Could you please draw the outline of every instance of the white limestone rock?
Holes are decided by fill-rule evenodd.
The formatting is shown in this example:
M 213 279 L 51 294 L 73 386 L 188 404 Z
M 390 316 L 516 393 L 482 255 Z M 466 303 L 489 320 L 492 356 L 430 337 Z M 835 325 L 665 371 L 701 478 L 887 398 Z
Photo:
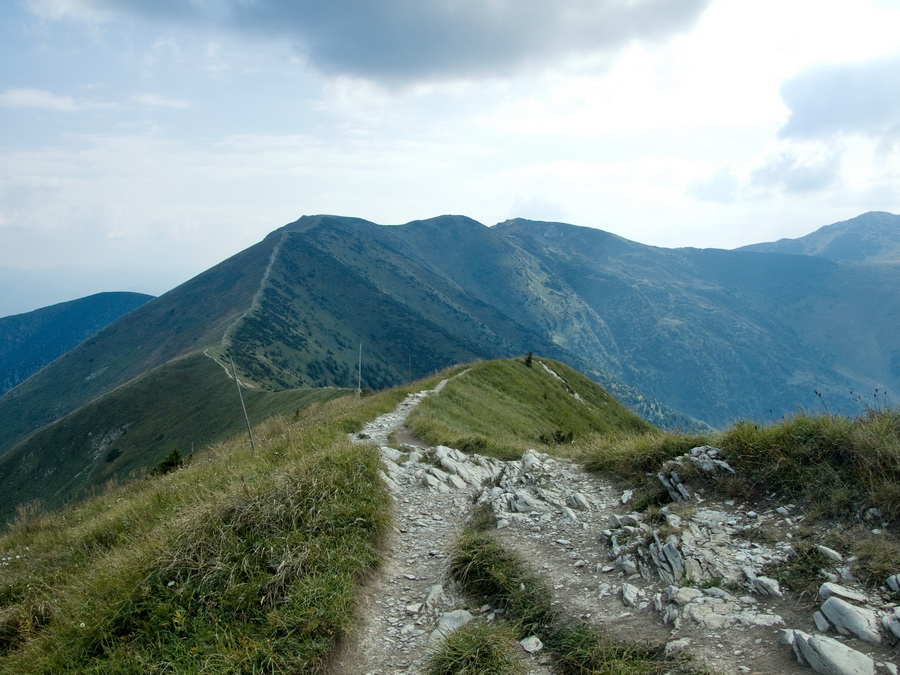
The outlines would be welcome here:
M 518 642 L 522 646 L 523 650 L 530 654 L 536 653 L 542 650 L 544 646 L 542 641 L 536 636 L 529 636 Z
M 475 618 L 468 610 L 458 609 L 450 612 L 446 612 L 441 615 L 437 628 L 432 633 L 429 639 L 432 643 L 442 640 L 448 635 L 465 625 Z
M 865 603 L 869 599 L 864 594 L 833 582 L 826 582 L 821 585 L 818 593 L 820 598 L 824 600 L 832 596 L 836 596 L 843 599 L 855 602 Z
M 875 675 L 875 663 L 871 658 L 827 636 L 811 636 L 801 630 L 787 629 L 782 631 L 781 643 L 792 647 L 799 663 L 809 665 L 813 670 L 824 675 Z
M 880 643 L 881 639 L 878 627 L 878 621 L 873 611 L 853 605 L 836 596 L 831 596 L 821 605 L 821 612 L 835 627 L 843 636 L 852 634 L 861 639 L 873 643 Z

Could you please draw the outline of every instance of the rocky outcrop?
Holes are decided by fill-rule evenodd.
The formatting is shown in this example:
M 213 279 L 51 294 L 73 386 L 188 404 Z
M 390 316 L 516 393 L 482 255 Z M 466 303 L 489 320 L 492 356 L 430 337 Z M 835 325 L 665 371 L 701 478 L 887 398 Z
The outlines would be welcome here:
M 717 673 L 800 673 L 810 670 L 837 675 L 895 672 L 884 648 L 900 640 L 900 611 L 884 599 L 900 587 L 900 573 L 887 580 L 883 595 L 852 586 L 848 561 L 837 551 L 822 546 L 819 551 L 832 567 L 825 569 L 817 602 L 804 614 L 766 570 L 795 556 L 791 543 L 804 518 L 790 503 L 755 510 L 736 502 L 707 499 L 689 488 L 683 479 L 699 471 L 729 472 L 733 470 L 717 448 L 700 447 L 664 466 L 660 473 L 680 500 L 650 515 L 628 509 L 633 493 L 587 473 L 575 463 L 530 450 L 518 461 L 502 461 L 445 447 L 391 446 L 387 439 L 425 392 L 410 397 L 394 414 L 381 417 L 365 429 L 360 440 L 379 444 L 384 464 L 384 478 L 395 498 L 396 539 L 386 564 L 390 579 L 377 597 L 368 662 L 380 665 L 358 671 L 377 673 L 419 672 L 428 649 L 462 623 L 494 620 L 503 613 L 496 608 L 467 606 L 446 572 L 454 535 L 476 506 L 493 513 L 498 537 L 550 581 L 555 596 L 571 616 L 589 620 L 625 639 L 650 638 L 665 643 L 666 654 L 690 651 Z M 549 659 L 534 639 L 521 642 L 532 675 L 549 674 Z

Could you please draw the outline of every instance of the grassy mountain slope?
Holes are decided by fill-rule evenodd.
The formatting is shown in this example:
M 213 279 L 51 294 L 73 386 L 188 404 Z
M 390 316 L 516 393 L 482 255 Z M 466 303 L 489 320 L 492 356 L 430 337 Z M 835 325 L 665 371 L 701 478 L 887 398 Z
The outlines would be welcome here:
M 137 293 L 111 292 L 102 293 L 20 314 L 0 318 L 0 396 L 114 320 L 151 300 L 153 296 Z
M 845 261 L 892 262 L 900 262 L 900 216 L 883 212 L 869 212 L 852 219 L 823 227 L 810 234 L 794 239 L 781 239 L 775 242 L 759 243 L 743 247 L 739 250 L 805 255 Z
M 595 382 L 562 363 L 536 357 L 480 363 L 449 380 L 440 395 L 426 398 L 409 417 L 407 424 L 419 437 L 433 445 L 442 444 L 506 458 L 518 458 L 529 448 L 570 444 L 589 436 L 608 436 L 625 433 L 642 433 L 651 431 L 652 427 L 623 406 Z
M 378 562 L 377 545 L 389 522 L 389 499 L 378 473 L 380 465 L 375 448 L 350 445 L 344 432 L 357 416 L 368 419 L 395 406 L 402 391 L 374 399 L 345 397 L 314 408 L 293 422 L 280 417 L 255 430 L 261 445 L 252 453 L 242 438 L 207 450 L 185 469 L 116 488 L 47 518 L 24 516 L 14 530 L 0 539 L 0 550 L 15 562 L 4 567 L 0 583 L 0 673 L 92 672 L 272 672 L 276 673 L 319 672 L 332 646 L 351 626 L 357 583 Z
M 176 448 L 184 457 L 244 430 L 245 424 L 234 381 L 228 378 L 220 365 L 199 352 L 171 361 L 86 405 L 45 428 L 0 458 L 0 515 L 8 517 L 19 503 L 37 499 L 44 508 L 53 509 L 84 496 L 110 480 L 122 480 L 156 466 L 170 452 Z M 276 392 L 245 390 L 243 397 L 251 422 L 257 423 L 275 414 L 291 415 L 315 402 L 325 401 L 348 392 L 336 389 L 295 389 Z
M 900 340 L 895 333 L 900 267 L 892 263 L 848 263 L 813 257 L 739 251 L 671 250 L 645 246 L 597 230 L 560 224 L 512 221 L 490 228 L 456 215 L 388 227 L 349 217 L 307 216 L 272 233 L 263 241 L 117 321 L 0 398 L 0 453 L 20 445 L 38 430 L 140 376 L 185 355 L 206 353 L 224 363 L 232 356 L 243 381 L 260 392 L 314 386 L 355 386 L 359 347 L 362 343 L 362 386 L 377 389 L 413 379 L 453 363 L 534 352 L 568 363 L 602 383 L 621 400 L 653 422 L 690 429 L 694 417 L 721 427 L 739 418 L 765 419 L 820 405 L 817 391 L 831 410 L 859 409 L 851 392 L 867 392 L 875 386 L 895 390 L 900 384 Z M 70 472 L 102 478 L 91 466 L 93 436 L 80 435 L 77 440 L 29 446 L 46 467 L 62 463 L 62 453 L 86 462 Z M 172 402 L 172 410 L 190 410 L 195 396 L 189 382 Z M 138 422 L 121 416 L 95 426 L 116 429 Z M 193 439 L 186 428 L 177 441 L 184 451 Z M 145 414 L 149 425 L 158 409 L 152 405 Z M 104 417 L 100 403 L 89 415 Z
M 268 238 L 114 322 L 0 398 L 0 455 L 38 429 L 132 379 L 179 356 L 208 347 L 220 341 L 227 328 L 248 309 L 259 287 L 277 240 Z
M 528 330 L 497 310 L 479 301 L 445 278 L 432 273 L 376 236 L 384 227 L 358 221 L 325 217 L 301 221 L 297 229 L 284 229 L 277 260 L 253 310 L 236 327 L 231 337 L 230 352 L 246 375 L 263 386 L 355 386 L 359 344 L 363 345 L 363 386 L 383 388 L 461 361 L 519 353 L 531 348 L 560 352 L 547 338 Z
M 293 416 L 273 419 L 256 428 L 257 450 L 251 453 L 242 437 L 201 450 L 185 469 L 119 486 L 47 517 L 23 513 L 11 531 L 0 537 L 0 555 L 11 560 L 0 578 L 0 672 L 146 672 L 164 668 L 180 672 L 323 672 L 329 652 L 350 627 L 357 590 L 367 570 L 377 565 L 379 543 L 389 525 L 390 506 L 374 446 L 351 446 L 345 434 L 398 405 L 407 392 L 433 387 L 446 373 L 407 387 L 363 398 L 345 397 L 308 408 Z M 431 400 L 471 407 L 486 396 L 502 420 L 539 417 L 588 431 L 646 429 L 646 425 L 612 401 L 595 384 L 557 363 L 547 362 L 566 382 L 539 365 L 537 358 L 529 370 L 521 360 L 474 364 Z M 474 433 L 483 421 L 477 420 L 463 432 Z

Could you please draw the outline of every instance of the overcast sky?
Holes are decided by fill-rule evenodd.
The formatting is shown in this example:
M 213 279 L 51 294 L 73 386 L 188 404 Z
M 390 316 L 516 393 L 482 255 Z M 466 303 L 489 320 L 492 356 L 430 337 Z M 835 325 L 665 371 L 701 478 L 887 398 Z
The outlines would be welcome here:
M 870 210 L 900 212 L 900 3 L 896 0 L 6 0 L 0 4 L 0 316 L 102 290 L 165 291 L 305 214 L 335 213 L 392 225 L 448 213 L 464 214 L 488 225 L 513 217 L 563 221 L 603 229 L 646 244 L 726 248 L 804 234 Z M 21 288 L 24 281 L 33 289 L 55 287 L 32 299 Z M 58 289 L 59 268 L 68 280 Z

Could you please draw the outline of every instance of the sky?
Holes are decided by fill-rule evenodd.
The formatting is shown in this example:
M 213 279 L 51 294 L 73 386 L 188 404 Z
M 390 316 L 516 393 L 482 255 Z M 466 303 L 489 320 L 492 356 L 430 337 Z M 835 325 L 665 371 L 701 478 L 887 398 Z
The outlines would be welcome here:
M 596 227 L 645 244 L 725 248 L 801 235 L 869 211 L 900 211 L 900 0 L 5 0 L 0 6 L 0 316 L 111 289 L 163 293 L 305 214 L 332 213 L 393 225 L 452 212 L 491 225 L 516 216 Z

